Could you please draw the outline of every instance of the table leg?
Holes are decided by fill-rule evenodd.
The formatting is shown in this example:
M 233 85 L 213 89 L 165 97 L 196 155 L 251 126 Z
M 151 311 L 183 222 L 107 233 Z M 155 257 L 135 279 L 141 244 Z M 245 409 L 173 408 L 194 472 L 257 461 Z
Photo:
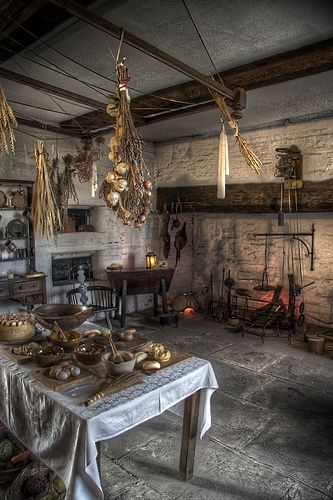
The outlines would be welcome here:
M 153 296 L 154 310 L 154 314 L 155 318 L 157 316 L 159 311 L 158 310 L 158 296 L 156 292 L 153 292 Z
M 125 327 L 126 325 L 126 313 L 127 305 L 126 307 L 127 289 L 127 280 L 123 280 L 122 288 L 122 292 L 121 311 L 121 327 Z
M 97 443 L 96 441 L 97 455 L 96 460 L 98 471 L 100 477 L 101 479 L 101 443 L 99 440 Z
M 163 313 L 167 314 L 168 312 L 167 294 L 166 287 L 166 282 L 164 278 L 162 278 L 161 281 L 161 289 L 162 299 Z
M 186 398 L 184 404 L 184 412 L 182 436 L 179 469 L 181 479 L 186 480 L 190 479 L 193 475 L 195 452 L 198 423 L 199 409 L 200 395 L 200 391 L 198 391 Z

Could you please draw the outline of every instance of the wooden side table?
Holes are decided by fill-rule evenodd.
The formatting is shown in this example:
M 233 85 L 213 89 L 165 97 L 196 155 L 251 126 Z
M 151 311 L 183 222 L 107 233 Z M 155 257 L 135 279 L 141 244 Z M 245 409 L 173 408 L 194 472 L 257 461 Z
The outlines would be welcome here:
M 111 287 L 115 289 L 119 298 L 120 296 L 122 300 L 121 307 L 121 327 L 127 326 L 126 325 L 127 295 L 153 294 L 154 306 L 154 316 L 158 315 L 158 295 L 162 296 L 163 309 L 164 313 L 167 306 L 167 300 L 166 293 L 170 286 L 175 269 L 173 268 L 160 268 L 152 269 L 139 268 L 135 269 L 129 269 L 117 270 L 105 269 Z M 162 285 L 164 279 L 165 285 Z

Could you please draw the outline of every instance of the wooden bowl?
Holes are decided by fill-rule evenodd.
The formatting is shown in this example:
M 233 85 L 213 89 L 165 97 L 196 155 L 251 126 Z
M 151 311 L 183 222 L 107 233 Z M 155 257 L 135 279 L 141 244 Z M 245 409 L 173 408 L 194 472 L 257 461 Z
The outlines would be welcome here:
M 50 342 L 54 345 L 55 345 L 59 346 L 63 348 L 65 352 L 68 352 L 72 350 L 80 343 L 82 339 L 82 335 L 80 332 L 74 331 L 66 331 L 65 329 L 64 333 L 66 337 L 67 338 L 65 338 L 60 335 L 62 334 L 57 331 L 53 331 L 49 337 Z
M 136 358 L 133 354 L 133 358 L 131 360 L 122 362 L 117 364 L 112 361 L 112 353 L 108 352 L 103 355 L 102 357 L 107 374 L 116 376 L 132 372 L 134 368 L 136 362 Z M 126 351 L 117 351 L 121 354 Z
M 88 307 L 80 305 L 68 304 L 46 304 L 38 307 L 32 311 L 37 322 L 48 329 L 52 330 L 55 325 L 55 321 L 63 330 L 72 330 L 85 322 L 92 314 L 92 307 Z
M 32 349 L 32 359 L 38 366 L 45 367 L 51 366 L 57 364 L 62 358 L 64 354 L 64 349 L 59 346 L 54 346 L 48 345 L 50 346 L 43 346 L 36 348 Z
M 85 365 L 93 365 L 98 364 L 101 360 L 102 356 L 105 351 L 105 347 L 100 344 L 94 343 L 82 343 L 76 347 L 74 352 L 77 360 L 81 363 Z

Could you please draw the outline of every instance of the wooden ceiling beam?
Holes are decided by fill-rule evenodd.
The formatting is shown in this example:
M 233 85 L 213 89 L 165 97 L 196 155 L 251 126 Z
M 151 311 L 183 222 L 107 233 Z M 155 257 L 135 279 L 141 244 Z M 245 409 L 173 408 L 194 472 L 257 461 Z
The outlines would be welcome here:
M 42 123 L 36 120 L 31 120 L 23 118 L 17 118 L 18 124 L 20 125 L 38 129 L 42 130 L 45 132 L 51 132 L 59 134 L 64 135 L 75 137 L 79 137 L 82 135 L 81 132 L 72 130 L 67 130 L 53 125 L 47 124 Z
M 268 86 L 319 73 L 333 69 L 333 37 L 320 42 L 250 63 L 246 65 L 228 70 L 220 73 L 221 77 L 226 84 L 234 88 L 241 87 L 247 91 Z M 198 104 L 198 107 L 186 109 L 175 105 L 162 100 L 152 96 L 143 96 L 133 100 L 133 106 L 145 108 L 164 107 L 169 110 L 176 106 L 175 111 L 160 116 L 148 116 L 154 114 L 152 109 L 146 112 L 140 111 L 145 115 L 147 123 L 153 123 L 158 121 L 202 111 L 216 107 L 215 103 L 211 99 L 210 94 L 204 86 L 192 81 L 153 93 L 163 98 L 186 101 L 190 104 Z
M 76 102 L 85 106 L 89 106 L 95 109 L 104 110 L 102 111 L 106 112 L 106 104 L 95 100 L 55 86 L 32 78 L 6 69 L 0 66 L 0 76 L 8 80 L 31 87 L 38 90 Z
M 15 14 L 15 12 L 11 12 L 11 17 L 15 18 L 15 22 L 8 20 L 8 25 L 0 34 L 0 40 L 5 38 L 17 29 L 18 26 L 23 24 L 29 19 L 45 4 L 46 0 L 34 0 L 31 2 L 29 2 L 24 5 L 25 2 L 23 0 L 22 3 L 23 7 Z M 9 19 L 8 12 L 9 8 L 2 13 L 4 19 Z M 13 2 L 15 10 L 19 8 L 18 1 Z
M 223 79 L 231 87 L 241 86 L 247 90 L 251 90 L 326 71 L 333 69 L 333 37 L 326 40 L 264 59 L 220 73 Z M 211 110 L 216 107 L 206 86 L 202 85 L 195 81 L 189 82 L 154 92 L 154 95 L 145 95 L 132 99 L 132 107 L 138 115 L 144 116 L 146 125 L 199 112 Z M 81 125 L 88 124 L 97 128 L 106 126 L 103 114 L 95 110 L 76 119 Z M 63 123 L 75 127 L 75 123 L 70 120 Z M 185 103 L 172 102 L 172 100 Z
M 123 36 L 123 42 L 154 58 L 211 89 L 215 90 L 229 99 L 234 100 L 236 96 L 236 92 L 228 88 L 223 84 L 213 80 L 208 76 L 198 71 L 138 37 L 128 32 L 124 31 L 119 27 L 78 4 L 72 0 L 49 0 L 49 2 L 62 8 L 79 19 L 116 38 L 121 39 Z

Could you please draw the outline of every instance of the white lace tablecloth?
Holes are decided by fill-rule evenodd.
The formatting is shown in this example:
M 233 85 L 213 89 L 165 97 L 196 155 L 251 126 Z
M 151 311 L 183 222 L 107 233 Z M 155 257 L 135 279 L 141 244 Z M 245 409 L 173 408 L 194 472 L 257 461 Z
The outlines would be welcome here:
M 211 425 L 210 400 L 211 395 L 218 386 L 211 364 L 207 361 L 194 357 L 157 373 L 145 377 L 143 383 L 103 399 L 88 407 L 82 405 L 85 400 L 99 389 L 101 382 L 97 380 L 89 385 L 59 393 L 49 390 L 33 378 L 27 365 L 18 365 L 0 355 L 0 418 L 4 423 L 22 442 L 29 449 L 64 480 L 67 486 L 67 498 L 71 500 L 101 500 L 103 496 L 96 459 L 97 455 L 96 442 L 112 438 L 162 413 L 168 409 L 180 414 L 180 402 L 195 392 L 201 390 L 198 430 L 201 438 Z

